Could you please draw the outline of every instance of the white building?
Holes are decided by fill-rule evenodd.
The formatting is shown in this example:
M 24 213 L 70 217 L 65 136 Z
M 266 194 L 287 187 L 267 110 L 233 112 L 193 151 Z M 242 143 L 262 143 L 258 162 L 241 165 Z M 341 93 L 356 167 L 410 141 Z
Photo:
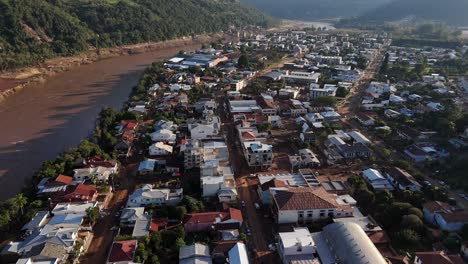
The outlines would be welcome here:
M 259 141 L 248 141 L 243 143 L 243 148 L 244 156 L 247 162 L 250 167 L 260 167 L 269 166 L 272 164 L 273 154 L 273 150 L 272 152 L 273 147 L 272 145 L 264 144 Z
M 304 227 L 295 227 L 292 232 L 279 232 L 278 249 L 278 253 L 282 260 L 282 264 L 289 264 L 293 261 L 301 262 L 301 261 L 305 262 L 313 260 L 317 258 L 313 255 L 316 254 L 316 245 L 308 228 Z
M 156 205 L 175 205 L 181 202 L 183 195 L 183 189 L 153 189 L 153 185 L 147 184 L 142 187 L 142 188 L 138 189 L 129 196 L 127 204 L 127 207 L 140 207 L 153 204 Z
M 309 85 L 312 83 L 318 83 L 321 74 L 312 72 L 312 73 L 308 72 L 286 71 L 287 72 L 280 77 L 286 81 L 286 83 L 299 84 L 304 84 Z
M 324 84 L 326 85 L 322 88 L 318 88 L 314 85 L 316 84 L 311 84 L 310 91 L 310 97 L 313 98 L 321 97 L 326 96 L 336 96 L 336 93 L 338 88 L 336 85 Z
M 192 139 L 207 139 L 217 135 L 219 130 L 212 125 L 200 124 L 189 124 L 189 129 L 191 136 Z
M 273 210 L 278 224 L 299 224 L 308 223 L 323 219 L 338 217 L 345 217 L 354 215 L 353 214 L 352 206 L 340 204 L 337 195 L 328 193 L 323 187 L 298 187 L 296 188 L 289 188 L 281 189 L 279 188 L 271 190 L 274 203 Z
M 170 145 L 166 144 L 163 142 L 158 142 L 154 144 L 152 144 L 149 148 L 149 155 L 151 156 L 155 156 L 172 155 L 173 151 L 173 147 Z
M 153 142 L 167 142 L 172 143 L 170 142 L 175 142 L 176 138 L 176 136 L 171 130 L 165 129 L 161 129 L 150 134 L 151 138 Z

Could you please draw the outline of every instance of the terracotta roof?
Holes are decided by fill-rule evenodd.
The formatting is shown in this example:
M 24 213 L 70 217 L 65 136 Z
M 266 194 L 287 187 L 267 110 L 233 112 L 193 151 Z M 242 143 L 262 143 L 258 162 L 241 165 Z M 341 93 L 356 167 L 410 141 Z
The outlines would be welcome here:
M 243 131 L 242 134 L 242 138 L 247 139 L 254 139 L 256 138 L 255 134 L 251 131 Z
M 391 262 L 393 264 L 410 264 L 412 263 L 408 257 L 406 256 L 394 256 L 396 257 L 391 256 L 387 256 L 387 257 Z
M 435 251 L 431 252 L 416 252 L 415 255 L 420 259 L 422 264 L 462 264 L 464 263 L 460 256 L 450 255 L 450 256 L 446 254 L 442 251 Z
M 431 201 L 424 204 L 423 203 L 423 208 L 425 208 L 431 212 L 433 213 L 434 212 L 442 210 L 450 210 L 453 208 L 448 203 L 437 201 Z
M 386 172 L 390 175 L 397 181 L 401 184 L 405 186 L 411 185 L 415 185 L 420 186 L 420 185 L 412 175 L 406 171 L 400 168 L 396 167 L 391 167 L 393 168 L 389 168 Z
M 339 206 L 335 200 L 333 199 L 333 195 L 326 192 L 326 190 L 322 188 L 300 187 L 298 188 L 290 188 L 286 190 L 279 190 L 275 192 L 274 198 L 279 210 L 298 210 L 319 209 L 338 208 Z
M 134 138 L 134 136 L 132 132 L 130 131 L 125 131 L 122 135 L 122 139 L 128 142 L 133 142 Z
M 186 214 L 185 216 L 184 223 L 194 224 L 203 223 L 215 223 L 217 218 L 218 218 L 222 221 L 229 219 L 229 213 L 225 212 L 206 212 L 202 213 L 194 213 Z
M 168 218 L 152 218 L 150 223 L 149 230 L 149 231 L 154 232 L 156 232 L 160 230 L 165 229 L 165 228 L 168 224 Z
M 286 185 L 283 181 L 275 179 L 273 179 L 269 181 L 262 184 L 261 187 L 262 190 L 265 191 L 273 187 L 286 187 Z
M 243 220 L 242 212 L 238 209 L 233 208 L 229 208 L 229 212 L 230 216 L 231 219 L 236 220 L 240 222 L 244 221 Z
M 137 240 L 129 240 L 125 241 L 115 241 L 112 245 L 109 255 L 108 262 L 133 261 L 134 257 L 134 255 L 137 245 Z
M 57 196 L 58 199 L 63 201 L 70 202 L 91 201 L 93 201 L 95 197 L 94 197 L 97 192 L 97 189 L 91 186 L 85 185 L 81 183 L 73 186 L 68 186 L 67 190 L 63 193 L 58 193 Z
M 374 232 L 368 232 L 367 234 L 371 241 L 375 244 L 382 244 L 389 243 L 389 238 L 385 231 L 376 231 Z
M 444 219 L 447 223 L 461 222 L 468 223 L 468 212 L 466 211 L 456 211 L 454 212 L 443 212 L 439 213 Z
M 57 183 L 66 185 L 70 184 L 73 180 L 73 178 L 72 177 L 60 174 L 61 175 L 58 175 L 54 181 L 54 183 Z

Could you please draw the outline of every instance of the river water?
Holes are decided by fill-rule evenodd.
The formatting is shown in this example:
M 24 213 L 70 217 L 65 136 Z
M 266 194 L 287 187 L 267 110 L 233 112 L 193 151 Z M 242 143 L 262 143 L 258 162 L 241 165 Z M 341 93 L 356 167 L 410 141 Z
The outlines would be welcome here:
M 60 153 L 71 147 L 76 146 L 80 141 L 88 136 L 93 129 L 97 115 L 103 107 L 112 107 L 120 109 L 121 105 L 127 98 L 132 88 L 137 82 L 146 66 L 155 61 L 165 59 L 177 53 L 181 47 L 164 49 L 128 56 L 124 56 L 107 59 L 91 64 L 79 66 L 72 70 L 52 77 L 45 83 L 29 86 L 0 104 L 0 116 L 1 120 L 0 141 L 0 199 L 3 200 L 13 196 L 30 180 L 33 174 L 40 166 L 43 161 L 54 158 Z M 193 50 L 200 47 L 197 45 L 182 47 L 186 50 Z

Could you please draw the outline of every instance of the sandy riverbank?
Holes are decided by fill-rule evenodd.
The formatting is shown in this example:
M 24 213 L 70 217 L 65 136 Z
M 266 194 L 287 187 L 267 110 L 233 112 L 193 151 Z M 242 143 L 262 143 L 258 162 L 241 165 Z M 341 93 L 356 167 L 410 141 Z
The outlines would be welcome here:
M 77 66 L 93 63 L 97 61 L 114 57 L 129 55 L 153 51 L 161 49 L 174 48 L 178 48 L 182 49 L 187 46 L 205 43 L 231 36 L 220 34 L 213 34 L 211 35 L 200 35 L 193 37 L 189 37 L 159 42 L 154 42 L 110 48 L 96 50 L 96 49 L 84 52 L 76 56 L 68 57 L 63 57 L 51 59 L 39 65 L 25 68 L 5 73 L 0 74 L 0 102 L 31 85 L 43 82 L 48 78 L 62 72 L 68 71 Z

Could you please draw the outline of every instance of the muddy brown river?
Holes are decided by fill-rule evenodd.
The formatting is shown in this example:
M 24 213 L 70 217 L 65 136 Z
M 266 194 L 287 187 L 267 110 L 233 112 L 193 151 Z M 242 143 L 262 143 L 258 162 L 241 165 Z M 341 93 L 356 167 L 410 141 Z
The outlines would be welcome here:
M 97 115 L 103 107 L 113 107 L 119 109 L 127 98 L 131 89 L 135 85 L 146 66 L 155 61 L 165 59 L 177 53 L 181 47 L 164 49 L 128 56 L 124 56 L 107 59 L 88 65 L 83 65 L 50 78 L 47 82 L 27 87 L 15 95 L 8 98 L 0 104 L 1 130 L 0 135 L 0 199 L 3 200 L 13 196 L 31 179 L 33 174 L 40 166 L 43 161 L 55 158 L 58 154 L 75 145 L 88 136 L 93 129 Z M 197 45 L 183 47 L 187 50 L 193 50 L 200 47 Z

